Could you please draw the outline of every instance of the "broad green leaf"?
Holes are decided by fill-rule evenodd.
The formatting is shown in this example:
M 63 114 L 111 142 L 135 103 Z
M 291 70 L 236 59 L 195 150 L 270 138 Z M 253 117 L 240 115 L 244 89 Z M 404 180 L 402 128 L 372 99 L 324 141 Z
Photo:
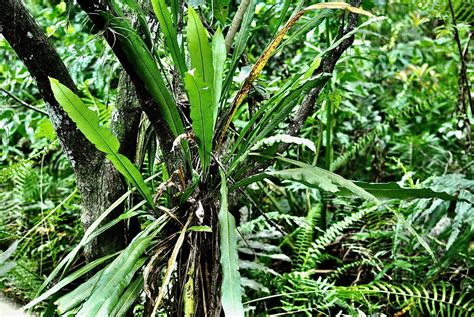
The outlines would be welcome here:
M 85 282 L 80 285 L 72 291 L 64 295 L 55 301 L 54 303 L 57 307 L 57 310 L 61 315 L 73 309 L 79 305 L 87 299 L 88 299 L 101 275 L 103 274 L 104 269 L 99 271 Z
M 99 124 L 99 119 L 97 114 L 87 108 L 80 98 L 65 86 L 60 83 L 56 79 L 50 78 L 50 81 L 53 93 L 58 102 L 68 114 L 72 120 L 76 123 L 77 127 L 91 143 L 95 145 L 97 149 L 107 154 L 107 157 L 121 174 L 132 184 L 137 188 L 141 195 L 145 198 L 152 208 L 154 208 L 153 200 L 149 189 L 145 183 L 141 174 L 136 167 L 132 164 L 128 158 L 118 153 L 119 147 L 119 142 L 109 129 Z
M 116 304 L 111 313 L 110 316 L 125 316 L 136 300 L 142 291 L 143 290 L 144 280 L 142 274 L 134 279 L 125 291 L 121 296 L 118 303 Z
M 373 194 L 358 186 L 353 182 L 333 173 L 315 166 L 310 165 L 289 159 L 281 158 L 281 160 L 297 165 L 300 168 L 289 169 L 281 171 L 261 173 L 240 181 L 232 186 L 232 190 L 255 182 L 262 180 L 270 176 L 277 177 L 286 180 L 290 180 L 299 182 L 309 187 L 318 187 L 326 191 L 339 195 L 343 195 L 348 191 L 368 201 L 375 202 L 378 206 L 382 203 Z M 429 246 L 415 230 L 412 226 L 408 224 L 400 214 L 389 206 L 384 206 L 396 215 L 406 226 L 409 231 L 416 237 L 419 242 L 432 258 L 436 262 L 433 252 Z
M 456 197 L 444 192 L 438 192 L 433 190 L 429 188 L 404 188 L 400 187 L 397 183 L 393 182 L 387 183 L 370 183 L 355 181 L 354 183 L 361 188 L 372 194 L 379 199 L 399 199 L 404 200 L 424 198 L 437 198 L 448 201 L 456 200 Z
M 226 52 L 224 36 L 223 35 L 220 26 L 215 33 L 212 39 L 212 57 L 214 73 L 214 77 L 213 82 L 214 86 L 213 93 L 213 125 L 214 127 L 217 119 L 219 103 L 222 91 L 223 80 L 224 68 L 227 52 Z
M 175 26 L 172 21 L 170 12 L 169 11 L 164 0 L 151 0 L 152 4 L 155 14 L 159 20 L 160 26 L 165 38 L 165 42 L 174 62 L 182 77 L 184 77 L 185 72 L 187 71 L 185 62 L 184 57 L 179 47 L 177 39 L 177 31 Z
M 276 177 L 285 180 L 295 181 L 303 184 L 309 187 L 318 187 L 323 190 L 338 194 L 345 193 L 341 191 L 344 189 L 364 199 L 377 202 L 377 198 L 357 185 L 353 182 L 344 178 L 341 176 L 318 167 L 295 161 L 285 159 L 285 161 L 296 164 L 301 167 L 271 172 L 264 172 L 253 176 L 238 182 L 232 186 L 232 189 L 248 185 L 254 182 L 260 181 L 269 177 Z
M 239 187 L 246 186 L 252 183 L 260 181 L 271 176 L 283 179 L 296 181 L 310 187 L 317 187 L 341 196 L 355 195 L 367 200 L 379 202 L 380 199 L 398 199 L 405 200 L 423 198 L 437 198 L 449 201 L 455 200 L 458 198 L 443 192 L 437 192 L 427 188 L 420 188 L 416 189 L 408 188 L 403 188 L 395 183 L 368 183 L 348 180 L 336 174 L 321 168 L 291 160 L 285 159 L 289 163 L 296 164 L 301 167 L 286 170 L 256 174 L 233 185 L 231 189 L 234 190 Z
M 221 169 L 221 187 L 220 191 L 221 195 L 221 204 L 218 217 L 220 230 L 220 244 L 221 258 L 220 260 L 222 269 L 223 277 L 221 290 L 222 294 L 221 300 L 223 309 L 226 316 L 233 317 L 244 316 L 240 283 L 240 277 L 238 263 L 238 259 L 235 220 L 233 216 L 228 210 L 228 191 L 224 172 Z
M 192 121 L 192 125 L 197 141 L 199 149 L 199 154 L 203 172 L 205 175 L 210 164 L 210 156 L 212 149 L 213 127 L 213 112 L 212 107 L 213 101 L 211 92 L 208 86 L 202 81 L 200 77 L 195 74 L 194 70 L 187 72 L 184 79 L 184 81 L 190 104 L 190 116 Z
M 191 6 L 188 9 L 188 15 L 187 36 L 189 52 L 190 52 L 191 68 L 196 69 L 197 74 L 201 77 L 203 82 L 211 89 L 213 88 L 213 83 L 214 75 L 212 59 L 212 51 L 211 46 L 208 40 L 208 34 L 195 10 Z
M 150 206 L 154 209 L 154 204 L 152 196 L 150 191 L 148 187 L 145 183 L 141 174 L 139 171 L 128 158 L 121 154 L 117 153 L 113 154 L 108 154 L 107 157 L 113 164 L 116 169 L 134 186 L 135 186 L 140 193 L 147 201 Z
M 376 199 L 373 195 L 356 185 L 351 181 L 344 178 L 336 174 L 315 166 L 309 166 L 272 172 L 267 172 L 268 175 L 277 177 L 283 179 L 296 181 L 310 187 L 319 187 L 324 190 L 337 194 L 341 189 L 345 189 L 360 197 L 369 201 L 376 201 Z
M 95 145 L 97 149 L 107 154 L 117 153 L 119 149 L 119 142 L 109 129 L 99 125 L 99 119 L 96 113 L 87 108 L 79 97 L 68 88 L 60 83 L 59 81 L 53 78 L 50 78 L 51 87 L 55 98 L 61 106 L 68 114 L 71 119 L 75 122 L 77 127 L 91 143 Z

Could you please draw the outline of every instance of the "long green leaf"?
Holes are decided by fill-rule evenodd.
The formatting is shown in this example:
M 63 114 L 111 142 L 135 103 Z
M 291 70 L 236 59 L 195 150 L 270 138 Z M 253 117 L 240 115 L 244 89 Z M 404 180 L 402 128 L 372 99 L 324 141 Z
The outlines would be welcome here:
M 141 194 L 154 209 L 154 205 L 150 190 L 145 183 L 141 174 L 136 167 L 132 164 L 128 158 L 118 153 L 119 147 L 119 142 L 109 129 L 99 124 L 99 119 L 96 113 L 88 109 L 81 99 L 68 88 L 60 83 L 56 79 L 50 78 L 51 87 L 55 98 L 76 124 L 78 129 L 82 132 L 87 139 L 97 147 L 97 149 L 107 154 L 107 157 L 124 177 L 137 188 Z
M 23 307 L 25 309 L 31 308 L 40 302 L 46 299 L 60 290 L 64 287 L 78 278 L 86 274 L 95 268 L 108 260 L 113 257 L 117 255 L 116 253 L 114 254 L 108 255 L 93 261 L 87 264 L 83 267 L 68 276 L 64 278 L 50 289 L 49 290 L 33 300 Z
M 214 35 L 212 39 L 212 58 L 214 73 L 213 86 L 213 127 L 215 125 L 217 118 L 219 103 L 221 97 L 222 91 L 223 81 L 224 67 L 227 53 L 225 46 L 225 40 L 220 27 L 218 28 Z
M 83 247 L 92 240 L 92 238 L 96 236 L 97 232 L 100 231 L 99 226 L 105 218 L 127 198 L 131 195 L 132 191 L 130 190 L 125 193 L 110 206 L 104 211 L 101 214 L 87 229 L 84 234 L 80 242 L 75 246 L 73 250 L 68 253 L 59 263 L 54 269 L 52 273 L 48 276 L 39 289 L 38 294 L 44 290 L 46 286 L 48 286 L 59 273 L 61 270 L 65 271 L 69 266 L 80 250 Z
M 212 149 L 213 125 L 212 95 L 209 87 L 203 83 L 200 77 L 195 75 L 195 71 L 191 71 L 186 74 L 184 80 L 190 103 L 191 106 L 190 113 L 193 129 L 198 142 L 199 152 L 203 173 L 205 174 L 210 164 L 210 156 Z
M 132 162 L 128 158 L 121 154 L 118 153 L 114 154 L 108 154 L 107 157 L 113 164 L 116 169 L 129 181 L 135 186 L 136 186 L 138 190 L 152 208 L 154 208 L 154 204 L 152 196 L 150 191 L 148 187 L 144 182 L 142 175 Z
M 398 199 L 405 200 L 421 198 L 437 198 L 449 201 L 455 200 L 458 198 L 443 192 L 437 192 L 427 188 L 402 188 L 396 183 L 368 183 L 348 180 L 334 173 L 318 167 L 309 165 L 291 160 L 286 159 L 284 160 L 301 167 L 286 170 L 271 172 L 266 172 L 254 175 L 236 183 L 230 188 L 233 190 L 262 180 L 271 176 L 283 179 L 296 181 L 310 187 L 317 187 L 341 196 L 346 196 L 355 195 L 370 201 L 378 201 L 382 199 Z
M 161 75 L 153 56 L 142 39 L 130 25 L 126 20 L 115 16 L 107 12 L 103 12 L 104 17 L 109 21 L 108 27 L 112 29 L 117 35 L 116 37 L 126 55 L 127 59 L 133 66 L 137 74 L 144 83 L 146 88 L 160 107 L 160 111 L 175 137 L 184 133 L 184 127 L 176 104 L 172 96 Z
M 159 21 L 161 29 L 163 32 L 168 49 L 169 50 L 173 60 L 181 75 L 183 77 L 187 70 L 183 54 L 180 50 L 178 42 L 177 31 L 175 26 L 172 21 L 170 12 L 169 11 L 164 0 L 151 0 L 152 4 L 155 14 Z
M 125 316 L 142 291 L 143 290 L 144 280 L 142 275 L 137 277 L 132 281 L 130 285 L 121 296 L 118 302 L 109 316 Z
M 284 158 L 279 158 L 283 161 L 285 161 L 300 167 L 296 168 L 273 172 L 267 172 L 261 173 L 240 181 L 233 186 L 234 189 L 244 186 L 256 181 L 259 181 L 268 177 L 276 177 L 299 182 L 309 187 L 318 187 L 322 189 L 338 195 L 344 195 L 349 192 L 366 200 L 373 202 L 380 206 L 382 202 L 370 192 L 358 186 L 353 182 L 329 171 L 310 165 L 296 161 Z M 428 253 L 435 263 L 437 261 L 432 250 L 426 242 L 403 217 L 403 216 L 394 209 L 387 205 L 384 206 L 386 208 L 396 215 L 396 216 L 418 240 L 418 241 Z
M 355 181 L 354 183 L 358 186 L 369 192 L 379 199 L 399 199 L 404 200 L 424 198 L 437 198 L 448 201 L 456 200 L 458 198 L 444 192 L 438 192 L 433 190 L 429 188 L 403 188 L 395 182 L 385 183 L 370 183 Z
M 63 85 L 57 80 L 53 78 L 50 78 L 51 87 L 55 98 L 61 106 L 68 114 L 71 119 L 76 123 L 77 127 L 91 143 L 95 145 L 98 150 L 108 154 L 117 153 L 120 145 L 117 139 L 110 130 L 103 126 L 100 126 L 97 114 L 89 109 L 78 96 L 67 87 Z
M 191 68 L 196 69 L 197 73 L 202 79 L 205 84 L 212 89 L 214 76 L 212 57 L 212 51 L 211 46 L 208 40 L 208 34 L 195 10 L 191 7 L 188 8 L 188 23 L 187 28 L 188 46 L 190 54 Z
M 95 288 L 88 301 L 85 302 L 77 316 L 110 316 L 111 311 L 118 302 L 122 293 L 130 283 L 135 273 L 141 266 L 146 259 L 140 259 L 141 256 L 159 230 L 156 229 L 160 222 L 155 222 L 142 232 L 136 237 L 135 237 L 127 248 L 121 252 L 120 256 L 112 263 L 108 266 L 99 280 Z
M 59 298 L 54 303 L 57 307 L 57 311 L 61 315 L 73 309 L 79 305 L 87 299 L 91 294 L 96 284 L 100 277 L 103 273 L 104 269 L 102 269 L 95 274 L 85 282 L 80 285 L 75 289 Z
M 117 220 L 113 220 L 107 224 L 99 228 L 99 226 L 108 216 L 114 210 L 126 199 L 132 194 L 132 190 L 129 190 L 114 202 L 104 211 L 100 215 L 86 230 L 81 240 L 59 263 L 52 272 L 46 279 L 38 290 L 38 294 L 42 292 L 57 276 L 62 269 L 65 272 L 79 252 L 84 246 L 103 232 L 104 228 L 110 227 L 111 223 L 115 223 Z M 155 220 L 164 224 L 169 220 L 168 215 L 164 214 L 161 217 Z M 145 201 L 142 201 L 129 210 L 129 213 L 133 213 L 144 204 Z M 144 181 L 149 182 L 160 174 L 155 174 Z
M 324 190 L 337 194 L 341 189 L 345 189 L 360 197 L 369 201 L 376 201 L 376 199 L 373 195 L 356 185 L 351 181 L 344 178 L 336 174 L 315 166 L 309 166 L 272 172 L 267 172 L 268 175 L 287 180 L 291 180 L 299 182 L 309 187 L 319 187 Z
M 241 291 L 240 286 L 240 277 L 238 265 L 238 258 L 236 236 L 236 228 L 234 216 L 228 211 L 228 191 L 224 172 L 221 169 L 221 187 L 220 191 L 221 195 L 221 204 L 219 214 L 220 239 L 221 263 L 223 275 L 222 288 L 222 296 L 221 300 L 223 309 L 226 316 L 233 317 L 244 316 Z

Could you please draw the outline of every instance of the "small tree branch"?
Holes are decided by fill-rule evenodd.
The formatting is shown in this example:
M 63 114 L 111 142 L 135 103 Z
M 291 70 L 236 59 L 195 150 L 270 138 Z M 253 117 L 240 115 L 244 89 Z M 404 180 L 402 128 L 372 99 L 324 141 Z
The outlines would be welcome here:
M 466 52 L 463 52 L 463 50 L 456 20 L 456 16 L 452 5 L 452 1 L 450 0 L 448 2 L 450 10 L 452 20 L 454 27 L 454 38 L 457 46 L 461 64 L 460 75 L 461 94 L 462 94 L 461 98 L 461 102 L 465 104 L 464 92 L 465 90 L 467 95 L 471 112 L 474 117 L 474 103 L 471 95 L 469 79 L 467 75 L 467 70 L 465 56 L 466 58 L 467 46 L 466 47 Z M 467 106 L 464 104 L 462 109 L 467 112 Z M 470 36 L 469 36 L 467 45 L 469 44 Z
M 251 1 L 252 0 L 242 0 L 236 13 L 232 21 L 232 23 L 226 35 L 225 39 L 225 43 L 227 52 L 229 52 L 231 48 L 232 43 L 235 36 L 240 27 L 241 23 L 246 12 Z
M 144 84 L 136 72 L 134 68 L 128 60 L 126 55 L 116 38 L 116 34 L 111 29 L 107 27 L 107 21 L 102 17 L 101 12 L 110 11 L 110 7 L 108 5 L 106 0 L 78 0 L 78 3 L 85 12 L 86 12 L 98 31 L 101 31 L 104 37 L 122 65 L 124 69 L 129 76 L 135 87 L 140 103 L 141 108 L 146 114 L 155 130 L 160 142 L 160 145 L 165 153 L 171 153 L 172 145 L 174 139 L 173 134 L 161 115 L 158 104 L 153 99 L 146 89 Z
M 0 92 L 1 91 L 19 103 L 20 103 L 21 106 L 25 107 L 34 111 L 42 114 L 48 116 L 48 114 L 47 112 L 43 110 L 33 106 L 16 96 L 12 93 L 3 88 L 0 88 Z
M 304 98 L 294 117 L 290 122 L 285 133 L 292 136 L 297 135 L 303 126 L 307 118 L 314 113 L 315 104 L 324 86 L 323 86 L 312 89 Z M 324 73 L 332 73 L 338 61 L 342 55 L 352 44 L 354 40 L 354 36 L 351 36 L 344 40 L 323 59 L 320 66 L 316 71 L 316 75 Z M 242 178 L 248 177 L 256 173 L 263 171 L 271 165 L 275 160 L 267 160 L 264 162 L 258 162 L 254 159 L 251 158 L 246 166 L 250 167 L 242 173 L 243 177 Z M 346 27 L 342 24 L 339 30 L 339 34 L 336 40 L 340 39 L 356 28 L 358 21 L 358 14 L 350 13 Z M 288 148 L 289 144 L 287 143 L 282 143 L 278 148 L 277 153 L 282 153 Z M 351 5 L 358 7 L 362 0 L 356 0 L 351 2 Z

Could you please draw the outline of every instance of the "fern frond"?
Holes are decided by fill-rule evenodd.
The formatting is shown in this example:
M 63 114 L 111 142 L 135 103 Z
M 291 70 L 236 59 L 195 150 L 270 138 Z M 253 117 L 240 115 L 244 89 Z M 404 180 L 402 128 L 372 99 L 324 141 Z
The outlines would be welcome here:
M 13 164 L 10 166 L 1 169 L 0 172 L 0 184 L 5 183 L 10 180 L 14 178 L 16 174 L 17 175 L 24 172 L 25 170 L 29 170 L 34 164 L 35 163 L 29 158 Z
M 393 109 L 388 112 L 388 122 L 392 123 L 396 122 L 402 119 L 407 119 L 411 118 L 416 115 L 422 114 L 427 112 L 425 111 L 432 111 L 432 105 L 428 102 L 414 102 L 400 109 Z
M 401 310 L 407 309 L 412 313 L 409 315 L 422 316 L 472 316 L 474 304 L 474 297 L 468 297 L 468 292 L 458 293 L 453 286 L 444 284 L 438 285 L 433 284 L 428 286 L 408 285 L 395 285 L 383 282 L 379 282 L 371 285 L 361 285 L 349 287 L 337 287 L 337 294 L 352 300 L 360 301 L 367 297 L 375 297 L 384 299 L 396 308 Z
M 341 276 L 350 270 L 355 269 L 353 268 L 359 267 L 365 265 L 372 265 L 376 264 L 372 261 L 367 259 L 364 259 L 356 261 L 346 264 L 344 264 L 340 266 L 333 272 L 326 277 L 330 281 L 334 281 L 338 280 Z
M 25 171 L 30 169 L 35 165 L 36 161 L 45 155 L 58 146 L 58 142 L 56 140 L 50 144 L 40 151 L 31 155 L 27 158 L 22 160 L 7 167 L 0 169 L 0 184 L 4 183 L 12 179 L 16 175 L 20 173 L 25 173 Z
M 332 163 L 330 167 L 330 171 L 335 171 L 342 167 L 358 153 L 374 140 L 375 138 L 381 134 L 381 129 L 373 129 L 364 136 L 358 139 L 356 143 L 351 146 L 344 154 L 340 156 Z
M 299 271 L 303 270 L 310 255 L 310 248 L 311 244 L 314 239 L 314 234 L 318 219 L 320 219 L 322 206 L 319 202 L 317 205 L 309 210 L 306 218 L 305 225 L 299 228 L 299 232 L 298 232 L 295 245 L 296 249 L 296 270 Z
M 315 241 L 308 250 L 309 255 L 310 254 L 309 258 L 306 262 L 306 265 L 302 268 L 304 272 L 305 271 L 315 268 L 317 264 L 321 262 L 322 258 L 322 252 L 328 244 L 332 242 L 354 223 L 361 220 L 365 215 L 377 209 L 377 207 L 370 208 L 363 208 L 358 212 L 353 214 L 346 217 L 342 220 L 333 224 L 326 231 L 326 232 Z

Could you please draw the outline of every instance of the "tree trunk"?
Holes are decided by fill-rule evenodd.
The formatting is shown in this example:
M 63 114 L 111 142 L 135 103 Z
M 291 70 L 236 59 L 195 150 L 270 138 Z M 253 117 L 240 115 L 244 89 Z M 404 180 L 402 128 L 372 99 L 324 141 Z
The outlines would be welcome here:
M 1 32 L 23 62 L 36 82 L 41 95 L 45 102 L 46 108 L 63 149 L 75 173 L 78 188 L 81 194 L 82 220 L 86 229 L 99 215 L 124 193 L 125 188 L 122 177 L 110 164 L 105 158 L 82 134 L 54 98 L 49 81 L 49 77 L 55 78 L 74 91 L 77 91 L 67 69 L 51 43 L 42 30 L 19 0 L 1 0 L 0 5 L 0 24 Z M 102 234 L 100 242 L 94 241 L 86 248 L 86 254 L 89 259 L 96 258 L 121 249 L 125 246 L 124 228 L 122 223 Z M 128 115 L 120 114 L 115 117 L 121 118 L 122 123 L 132 122 L 133 120 L 123 119 Z M 108 217 L 112 219 L 121 213 L 122 209 L 118 208 Z M 128 138 L 123 137 L 122 141 Z

